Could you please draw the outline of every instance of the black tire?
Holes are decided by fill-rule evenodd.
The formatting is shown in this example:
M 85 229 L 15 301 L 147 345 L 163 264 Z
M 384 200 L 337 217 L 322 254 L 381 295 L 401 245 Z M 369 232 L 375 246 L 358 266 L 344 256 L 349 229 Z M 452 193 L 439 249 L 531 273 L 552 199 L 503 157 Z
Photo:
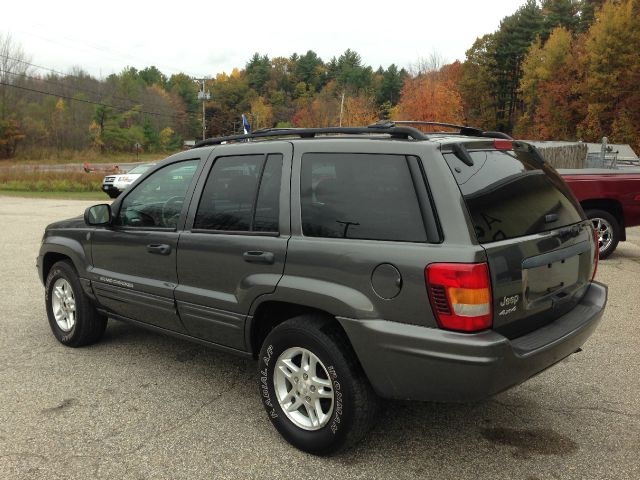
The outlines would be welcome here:
M 608 223 L 611 227 L 612 232 L 611 241 L 605 248 L 601 248 L 599 256 L 600 259 L 605 259 L 611 255 L 616 249 L 621 237 L 621 227 L 615 216 L 605 210 L 595 209 L 590 209 L 585 211 L 586 216 L 591 220 L 597 219 L 601 219 Z
M 259 358 L 259 389 L 264 407 L 272 423 L 284 438 L 293 446 L 308 453 L 319 455 L 327 455 L 350 447 L 362 439 L 371 428 L 380 405 L 380 401 L 372 389 L 361 367 L 351 346 L 335 320 L 321 315 L 303 315 L 289 320 L 279 325 L 270 332 L 263 343 Z M 330 378 L 334 396 L 334 405 L 333 412 L 323 427 L 312 431 L 303 429 L 287 417 L 279 403 L 274 384 L 274 371 L 278 359 L 283 352 L 291 347 L 300 347 L 308 350 L 314 354 L 326 368 Z
M 59 342 L 70 347 L 79 347 L 95 343 L 103 336 L 107 323 L 107 318 L 98 313 L 88 296 L 84 292 L 75 269 L 70 261 L 59 261 L 53 265 L 47 277 L 45 287 L 45 305 L 50 326 L 54 335 Z M 54 286 L 59 279 L 65 279 L 71 287 L 75 301 L 75 322 L 69 331 L 63 330 L 56 321 L 52 305 L 53 290 Z
M 117 198 L 120 194 L 122 192 L 111 190 L 108 192 L 108 196 L 113 199 Z

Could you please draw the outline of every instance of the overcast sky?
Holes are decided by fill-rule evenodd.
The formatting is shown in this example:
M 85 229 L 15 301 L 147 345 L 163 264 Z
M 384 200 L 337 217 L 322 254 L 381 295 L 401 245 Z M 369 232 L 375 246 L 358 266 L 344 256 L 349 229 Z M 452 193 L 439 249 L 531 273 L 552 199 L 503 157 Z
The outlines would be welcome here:
M 249 0 L 220 2 L 212 1 L 166 1 L 107 0 L 102 2 L 35 0 L 4 0 L 0 17 L 0 33 L 10 33 L 36 64 L 64 71 L 77 65 L 99 77 L 118 72 L 128 65 L 138 68 L 155 65 L 166 74 L 182 72 L 198 77 L 209 76 L 243 66 L 255 51 L 274 57 L 315 50 L 325 62 L 349 48 L 359 52 L 365 64 L 386 67 L 392 63 L 406 67 L 436 51 L 448 61 L 463 60 L 466 51 L 477 37 L 496 30 L 502 18 L 514 12 L 526 0 L 365 1 L 259 1 Z

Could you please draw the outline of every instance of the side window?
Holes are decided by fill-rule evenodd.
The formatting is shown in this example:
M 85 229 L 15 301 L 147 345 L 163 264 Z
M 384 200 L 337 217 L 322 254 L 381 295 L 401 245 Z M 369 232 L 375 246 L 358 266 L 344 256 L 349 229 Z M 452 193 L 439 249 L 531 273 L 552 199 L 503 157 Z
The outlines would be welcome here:
M 261 155 L 231 156 L 218 158 L 209 173 L 199 204 L 193 229 L 220 231 L 249 231 L 278 232 L 279 200 L 283 156 L 279 154 L 269 156 Z
M 190 160 L 169 165 L 155 172 L 138 185 L 123 201 L 115 223 L 121 226 L 159 228 L 175 228 L 182 209 L 186 193 L 200 160 Z
M 302 226 L 305 236 L 420 242 L 426 242 L 427 238 L 418 200 L 405 155 L 309 153 L 302 157 L 301 188 Z

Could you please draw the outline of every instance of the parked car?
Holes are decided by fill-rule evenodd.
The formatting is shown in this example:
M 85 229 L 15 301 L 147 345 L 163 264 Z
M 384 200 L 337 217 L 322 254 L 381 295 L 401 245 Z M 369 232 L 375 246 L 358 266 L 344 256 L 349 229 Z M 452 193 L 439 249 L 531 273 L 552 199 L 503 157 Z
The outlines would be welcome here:
M 128 172 L 123 174 L 114 174 L 105 176 L 103 180 L 102 189 L 104 191 L 112 198 L 116 198 L 144 173 L 156 164 L 150 162 L 149 164 L 139 165 L 135 167 Z
M 587 218 L 591 219 L 599 233 L 599 239 L 600 259 L 605 259 L 614 252 L 619 242 L 626 240 L 626 228 L 640 225 L 640 169 L 627 168 L 623 170 L 601 169 L 574 169 L 560 170 L 561 175 L 579 201 L 585 212 Z
M 77 347 L 99 341 L 110 317 L 259 361 L 255 381 L 268 418 L 287 441 L 304 451 L 324 455 L 355 444 L 378 420 L 379 398 L 463 402 L 480 400 L 521 383 L 579 350 L 598 325 L 606 304 L 607 287 L 595 281 L 598 251 L 594 230 L 569 188 L 532 146 L 466 127 L 455 133 L 424 133 L 414 128 L 385 122 L 370 127 L 278 130 L 207 140 L 154 166 L 116 201 L 87 208 L 84 217 L 48 225 L 38 259 L 39 275 L 44 284 L 47 316 L 54 335 L 64 346 Z

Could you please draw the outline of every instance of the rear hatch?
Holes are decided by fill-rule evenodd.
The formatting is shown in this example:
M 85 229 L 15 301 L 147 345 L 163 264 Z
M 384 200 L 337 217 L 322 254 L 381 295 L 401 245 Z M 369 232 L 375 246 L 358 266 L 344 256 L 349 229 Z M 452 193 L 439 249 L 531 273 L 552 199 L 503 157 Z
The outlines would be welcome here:
M 586 219 L 578 202 L 556 171 L 542 159 L 535 148 L 523 142 L 497 140 L 446 144 L 442 145 L 442 152 L 462 192 L 478 241 L 486 251 L 492 283 L 494 329 L 510 338 L 518 337 L 549 323 L 573 308 L 586 292 L 594 273 L 596 249 L 592 227 Z

